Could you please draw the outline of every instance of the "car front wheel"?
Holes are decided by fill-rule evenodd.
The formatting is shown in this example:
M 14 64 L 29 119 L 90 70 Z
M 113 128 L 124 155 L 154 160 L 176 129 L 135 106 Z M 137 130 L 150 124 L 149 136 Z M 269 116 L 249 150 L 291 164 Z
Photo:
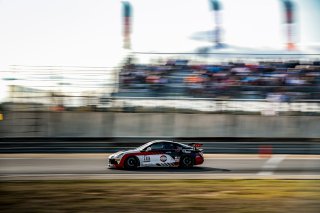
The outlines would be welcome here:
M 125 160 L 124 167 L 126 169 L 136 169 L 138 167 L 139 163 L 138 159 L 136 157 L 132 156 L 133 157 L 129 157 Z

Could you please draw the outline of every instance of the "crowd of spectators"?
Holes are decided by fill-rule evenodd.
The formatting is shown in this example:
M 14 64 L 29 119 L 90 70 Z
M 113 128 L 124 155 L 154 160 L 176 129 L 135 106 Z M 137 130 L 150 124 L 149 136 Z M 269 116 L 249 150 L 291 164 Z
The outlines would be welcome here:
M 160 65 L 143 65 L 130 63 L 125 65 L 120 72 L 119 92 L 115 95 L 119 96 L 142 97 L 168 97 L 175 96 L 205 98 L 240 99 L 278 99 L 281 101 L 289 101 L 293 99 L 320 99 L 320 61 L 306 62 L 293 61 L 279 62 L 262 61 L 256 64 L 237 63 L 193 65 L 186 60 L 172 60 Z

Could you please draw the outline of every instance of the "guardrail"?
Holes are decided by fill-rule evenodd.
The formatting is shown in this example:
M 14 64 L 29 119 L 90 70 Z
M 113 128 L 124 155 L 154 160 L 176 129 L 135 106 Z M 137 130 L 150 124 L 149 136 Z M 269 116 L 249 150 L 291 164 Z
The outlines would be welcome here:
M 320 138 L 302 138 L 298 139 L 294 138 L 231 138 L 227 137 L 215 138 L 211 137 L 203 138 L 181 137 L 177 138 L 159 137 L 130 137 L 86 138 L 63 138 L 41 138 L 0 138 L 0 153 L 111 153 L 121 150 L 134 148 L 147 142 L 156 139 L 172 140 L 184 143 L 199 142 L 203 143 L 203 148 L 205 153 L 216 153 L 249 154 L 320 154 Z

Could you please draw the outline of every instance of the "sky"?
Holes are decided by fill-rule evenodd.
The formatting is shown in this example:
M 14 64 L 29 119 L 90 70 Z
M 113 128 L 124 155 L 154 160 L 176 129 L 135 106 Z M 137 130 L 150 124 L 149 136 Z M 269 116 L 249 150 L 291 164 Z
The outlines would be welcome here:
M 121 0 L 0 0 L 0 100 L 7 94 L 9 81 L 5 80 L 9 74 L 9 78 L 16 78 L 20 76 L 10 76 L 15 72 L 4 73 L 8 70 L 12 71 L 18 68 L 27 70 L 34 69 L 30 66 L 53 66 L 64 69 L 75 69 L 72 67 L 106 67 L 111 68 L 119 66 L 129 51 L 123 50 L 122 23 L 122 5 Z M 212 43 L 191 39 L 198 32 L 214 30 L 214 17 L 210 9 L 208 0 L 128 0 L 133 7 L 132 44 L 132 51 L 155 52 L 193 52 L 202 47 L 211 47 Z M 223 9 L 222 16 L 223 42 L 229 46 L 249 48 L 254 52 L 258 52 L 264 49 L 275 51 L 284 50 L 286 41 L 283 10 L 280 0 L 220 0 Z M 295 25 L 295 39 L 300 50 L 307 53 L 320 53 L 320 28 L 318 27 L 320 19 L 320 0 L 293 0 L 297 8 L 296 13 L 297 17 Z M 21 80 L 16 82 L 29 87 L 36 83 L 47 84 L 41 81 L 41 75 L 31 81 Z M 147 57 L 139 55 L 140 61 L 146 62 Z M 40 67 L 37 72 L 41 71 Z
M 121 18 L 121 0 L 0 0 L 0 69 L 5 69 L 11 65 L 56 66 L 86 66 L 109 67 L 118 66 L 126 53 L 123 49 L 123 44 Z M 192 35 L 197 32 L 212 30 L 214 25 L 213 17 L 207 0 L 128 0 L 133 6 L 132 51 L 179 52 L 191 52 L 210 43 L 191 40 Z M 285 28 L 283 24 L 284 18 L 281 12 L 282 8 L 279 0 L 221 0 L 222 8 L 223 42 L 241 47 L 282 49 L 285 42 Z M 296 38 L 299 48 L 314 47 L 312 51 L 320 51 L 320 29 L 317 25 L 320 20 L 320 0 L 295 0 L 297 8 Z

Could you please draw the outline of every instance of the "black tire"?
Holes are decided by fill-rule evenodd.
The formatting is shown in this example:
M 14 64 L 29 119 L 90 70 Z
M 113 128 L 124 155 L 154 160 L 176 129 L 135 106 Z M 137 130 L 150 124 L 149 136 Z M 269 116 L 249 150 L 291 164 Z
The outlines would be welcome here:
M 186 156 L 182 156 L 180 160 L 180 165 L 178 165 L 182 168 L 192 168 L 194 164 L 194 160 L 191 156 L 185 155 Z
M 138 158 L 137 158 L 133 156 L 130 157 L 129 157 L 125 160 L 124 167 L 126 169 L 137 169 L 138 165 L 139 167 L 139 162 Z

